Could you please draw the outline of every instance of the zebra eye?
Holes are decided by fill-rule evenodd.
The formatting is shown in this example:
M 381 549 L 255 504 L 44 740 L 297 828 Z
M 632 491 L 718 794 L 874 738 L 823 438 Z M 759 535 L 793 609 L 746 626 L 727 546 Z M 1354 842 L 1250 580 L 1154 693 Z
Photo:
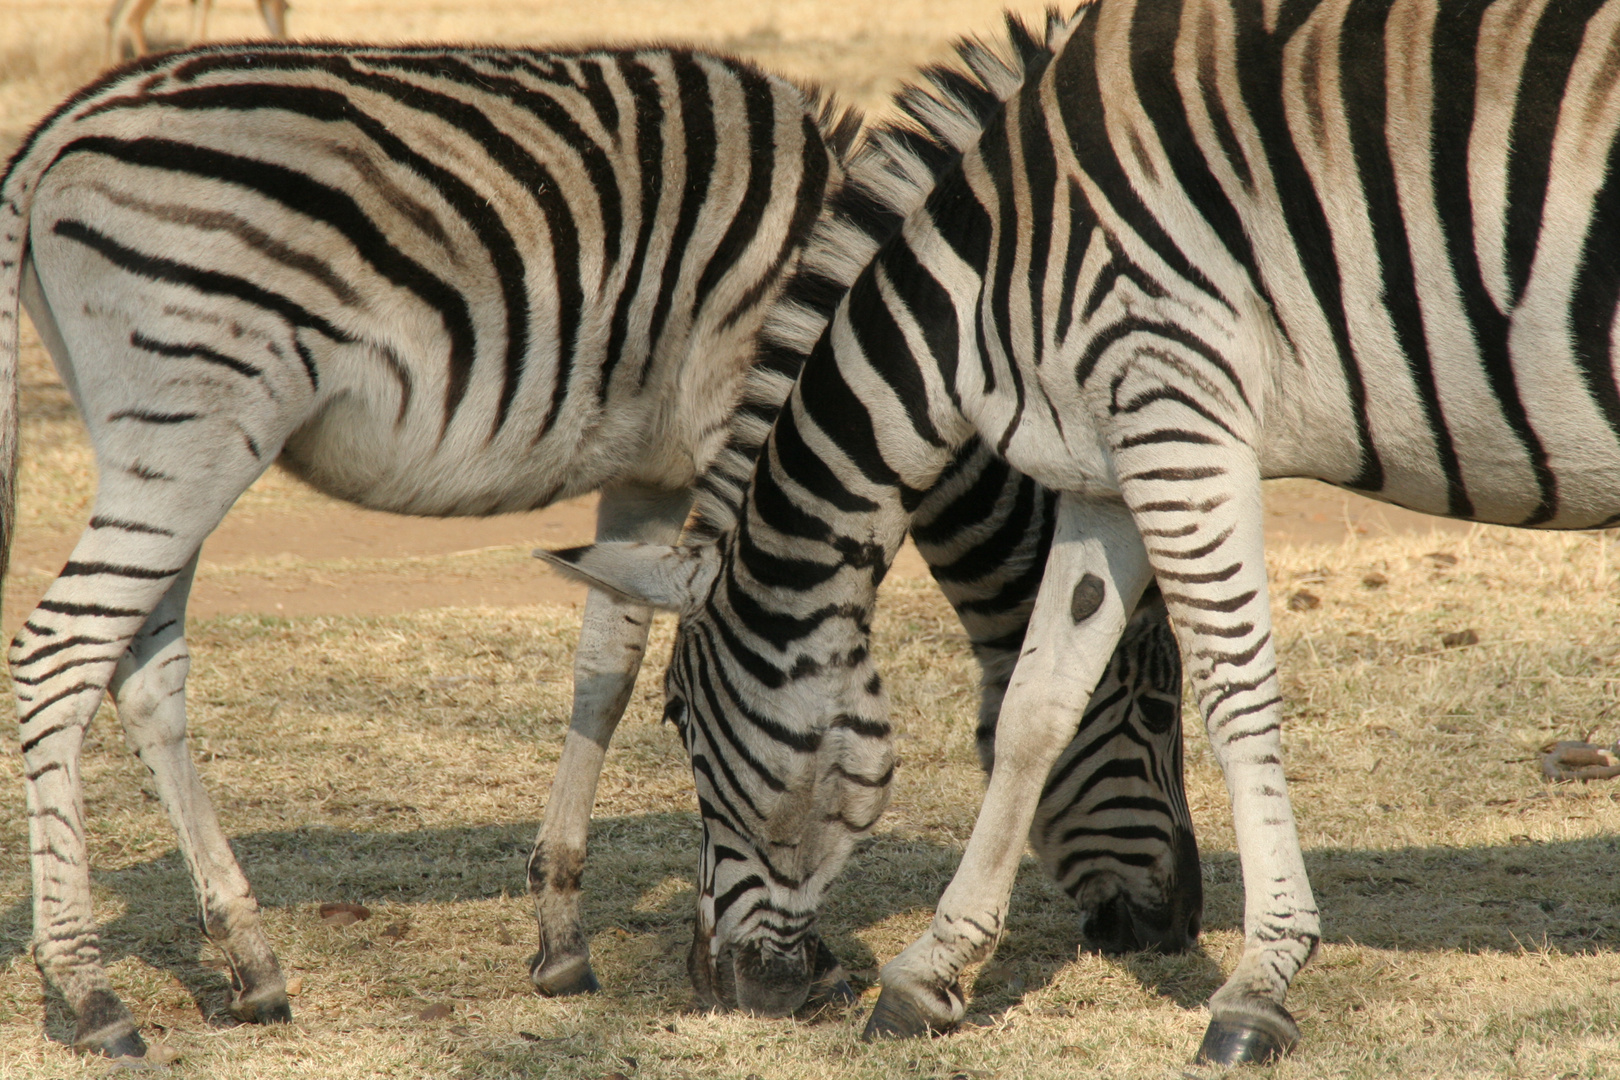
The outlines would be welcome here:
M 1178 706 L 1167 701 L 1144 695 L 1137 700 L 1136 704 L 1141 716 L 1143 725 L 1153 734 L 1161 735 L 1170 731 L 1178 717 Z

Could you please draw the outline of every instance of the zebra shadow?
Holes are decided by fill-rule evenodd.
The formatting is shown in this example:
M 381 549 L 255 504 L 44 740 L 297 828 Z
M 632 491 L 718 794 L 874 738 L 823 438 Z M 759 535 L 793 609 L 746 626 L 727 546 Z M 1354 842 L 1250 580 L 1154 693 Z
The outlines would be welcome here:
M 1305 860 L 1322 918 L 1324 942 L 1400 952 L 1522 953 L 1526 950 L 1570 954 L 1620 951 L 1620 897 L 1604 870 L 1620 865 L 1620 837 L 1473 847 L 1324 848 L 1305 851 Z M 1085 953 L 1077 906 L 1046 878 L 1034 859 L 1026 856 L 1017 879 L 1006 931 L 994 955 L 968 984 L 970 1021 L 988 1022 L 1044 987 Z M 929 912 L 955 869 L 960 850 L 891 835 L 878 837 L 849 865 L 827 906 L 822 929 L 831 947 L 852 969 L 877 961 L 857 934 L 899 911 Z M 1235 947 L 1211 953 L 1207 932 L 1241 931 L 1243 912 L 1241 869 L 1235 852 L 1204 852 L 1205 937 L 1195 949 L 1181 955 L 1131 954 L 1095 962 L 1128 974 L 1142 989 L 1189 1009 L 1202 1009 L 1238 956 Z
M 416 942 L 487 951 L 491 997 L 528 993 L 526 961 L 534 947 L 533 915 L 524 890 L 524 866 L 538 823 L 524 822 L 366 833 L 314 827 L 245 833 L 232 841 L 261 902 L 272 941 L 292 974 L 338 964 L 365 967 L 386 954 L 389 932 L 402 926 Z M 1620 945 L 1620 898 L 1600 869 L 1616 865 L 1620 838 L 1464 848 L 1318 849 L 1305 853 L 1327 941 L 1401 952 L 1608 952 Z M 599 819 L 593 824 L 584 916 L 599 973 L 617 1007 L 629 1001 L 652 1014 L 690 1006 L 684 960 L 694 906 L 698 824 L 694 813 L 649 813 Z M 188 878 L 176 851 L 93 874 L 105 958 L 117 986 L 145 1023 L 230 1026 L 228 977 L 199 932 Z M 876 980 L 878 966 L 924 927 L 961 854 L 957 845 L 885 832 L 864 843 L 826 899 L 822 935 L 860 984 Z M 970 978 L 970 1022 L 989 1022 L 1054 980 L 1083 950 L 1077 907 L 1026 857 L 1016 885 L 1008 927 L 994 958 Z M 1095 961 L 1185 1009 L 1202 1008 L 1236 954 L 1214 955 L 1203 945 L 1176 957 L 1141 954 Z M 1237 931 L 1243 918 L 1240 868 L 1235 853 L 1204 853 L 1205 930 Z M 0 912 L 0 965 L 27 956 L 32 915 L 26 895 Z M 374 918 L 341 931 L 322 925 L 317 908 L 334 900 L 372 905 Z M 68 1041 L 73 1027 L 64 1003 L 47 995 L 42 1019 L 48 1039 Z M 164 983 L 181 988 L 187 1005 L 152 1006 L 143 996 Z M 450 916 L 438 906 L 474 904 Z

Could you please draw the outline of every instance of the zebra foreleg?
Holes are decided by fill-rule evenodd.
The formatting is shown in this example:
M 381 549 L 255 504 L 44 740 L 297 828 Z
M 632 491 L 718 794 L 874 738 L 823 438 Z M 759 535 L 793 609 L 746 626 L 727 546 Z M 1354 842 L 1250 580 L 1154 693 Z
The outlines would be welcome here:
M 1150 575 L 1146 555 L 1129 515 L 1117 504 L 1085 502 L 1067 494 L 1060 499 L 1054 542 L 1019 659 L 1002 704 L 995 745 L 995 765 L 976 824 L 958 869 L 940 901 L 930 931 L 882 968 L 883 990 L 865 1030 L 864 1038 L 912 1036 L 952 1028 L 965 1012 L 958 978 L 963 967 L 991 951 L 1000 935 L 1023 847 L 1052 766 L 1075 734 L 1084 703 L 1088 701 Z M 1084 582 L 1099 596 L 1083 617 L 1075 618 L 1074 591 Z
M 190 657 L 184 635 L 185 608 L 197 561 L 195 554 L 135 637 L 115 670 L 110 686 L 129 747 L 150 771 L 155 789 L 177 833 L 180 850 L 193 878 L 203 932 L 223 950 L 230 966 L 233 997 L 229 1010 L 238 1020 L 261 1023 L 290 1022 L 291 1014 L 283 974 L 260 924 L 259 907 L 234 855 L 192 761 L 187 743 L 184 692 Z
M 528 864 L 528 884 L 535 901 L 540 947 L 530 963 L 530 978 L 542 995 L 555 996 L 593 992 L 600 987 L 589 960 L 589 946 L 580 915 L 581 885 L 591 813 L 606 750 L 631 694 L 644 654 L 653 612 L 593 588 L 588 595 L 574 667 L 574 696 L 570 723 L 539 833 Z M 596 538 L 670 544 L 678 538 L 690 506 L 690 491 L 668 492 L 628 486 L 603 489 L 599 500 Z

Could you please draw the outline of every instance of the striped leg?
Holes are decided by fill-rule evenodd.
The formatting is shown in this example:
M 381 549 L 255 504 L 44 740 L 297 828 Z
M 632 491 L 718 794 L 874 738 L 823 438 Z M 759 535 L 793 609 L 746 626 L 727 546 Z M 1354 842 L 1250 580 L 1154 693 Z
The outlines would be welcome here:
M 75 1045 L 112 1056 L 145 1052 L 132 1016 L 114 993 L 101 966 L 98 936 L 92 914 L 79 759 L 84 733 L 124 657 L 161 601 L 177 585 L 182 606 L 197 543 L 149 543 L 132 553 L 118 529 L 92 526 L 75 547 L 73 556 L 13 641 L 9 658 L 17 696 L 29 815 L 37 962 L 46 979 L 62 993 L 76 1018 Z M 170 770 L 167 756 L 142 754 L 164 793 Z M 129 732 L 138 752 L 153 744 L 139 721 Z M 133 663 L 131 674 L 145 665 Z
M 177 390 L 171 360 L 131 346 L 138 333 L 106 300 L 117 293 L 106 277 L 74 261 L 58 264 L 63 249 L 46 238 L 36 243 L 41 279 L 64 283 L 48 297 L 32 281 L 28 306 L 89 428 L 97 451 L 98 489 L 91 520 L 63 571 L 16 636 L 9 655 L 18 703 L 30 819 L 37 963 L 48 981 L 60 990 L 76 1016 L 78 1045 L 115 1056 L 142 1051 L 133 1018 L 113 992 L 102 968 L 90 900 L 79 762 L 84 732 L 109 686 L 115 693 L 130 745 L 152 771 L 156 789 L 179 831 L 181 848 L 193 872 L 205 927 L 223 945 L 237 971 L 239 1015 L 258 1020 L 286 1019 L 280 976 L 256 926 L 252 898 L 186 755 L 182 685 L 186 666 L 182 633 L 185 604 L 198 550 L 225 512 L 273 458 L 309 396 L 299 382 L 201 380 Z M 162 330 L 191 341 L 209 323 L 181 328 L 161 321 L 168 297 L 124 296 L 128 307 Z M 59 321 L 57 311 L 100 313 L 100 317 Z
M 911 1035 L 947 1029 L 959 1021 L 965 1008 L 957 976 L 964 967 L 993 948 L 1001 932 L 1023 845 L 1043 794 L 1039 778 L 1046 778 L 1071 738 L 1151 572 L 1130 515 L 1118 504 L 1085 502 L 1067 494 L 1060 498 L 1053 546 L 1018 663 L 1002 705 L 996 739 L 996 762 L 976 824 L 958 870 L 940 901 L 930 931 L 882 968 L 883 991 L 864 1032 L 867 1038 Z
M 1088 943 L 1113 954 L 1143 948 L 1179 951 L 1195 942 L 1202 917 L 1202 888 L 1197 846 L 1182 782 L 1181 671 L 1178 648 L 1162 599 L 1153 589 L 1138 606 L 1088 706 L 1083 730 L 1061 754 L 1044 788 L 1029 840 L 1048 873 L 1078 903 Z M 1057 496 L 1011 468 L 972 439 L 912 514 L 912 537 L 969 634 L 982 675 L 977 747 L 987 774 L 993 762 L 997 720 L 1046 565 Z
M 1283 1003 L 1291 979 L 1315 951 L 1319 938 L 1319 918 L 1306 875 L 1286 789 L 1280 742 L 1280 701 L 1272 638 L 1263 545 L 1263 521 L 1258 467 L 1246 449 L 1162 442 L 1119 452 L 1116 462 L 1127 503 L 1134 509 L 1156 575 L 1180 637 L 1187 674 L 1230 795 L 1245 886 L 1245 951 L 1233 974 L 1210 1001 L 1212 1019 L 1198 1058 L 1223 1064 L 1269 1060 L 1289 1051 L 1298 1040 L 1298 1029 Z
M 538 991 L 549 996 L 591 992 L 600 988 L 589 961 L 589 948 L 580 916 L 580 890 L 591 812 L 607 746 L 625 709 L 643 659 L 653 612 L 593 588 L 588 595 L 574 667 L 574 697 L 570 724 L 528 870 L 529 887 L 536 904 L 540 947 L 530 964 L 530 976 Z M 690 491 L 669 492 L 626 486 L 602 489 L 598 510 L 596 541 L 625 540 L 670 544 L 677 540 L 691 504 Z
M 177 833 L 180 851 L 192 875 L 203 932 L 223 950 L 230 966 L 233 995 L 230 1012 L 245 1022 L 289 1022 L 291 1017 L 283 975 L 259 921 L 259 909 L 248 882 L 236 860 L 193 763 L 187 743 L 184 689 L 189 667 L 189 653 L 184 635 L 185 607 L 198 558 L 195 554 L 149 617 L 116 667 L 110 686 L 130 748 L 150 771 L 156 791 Z

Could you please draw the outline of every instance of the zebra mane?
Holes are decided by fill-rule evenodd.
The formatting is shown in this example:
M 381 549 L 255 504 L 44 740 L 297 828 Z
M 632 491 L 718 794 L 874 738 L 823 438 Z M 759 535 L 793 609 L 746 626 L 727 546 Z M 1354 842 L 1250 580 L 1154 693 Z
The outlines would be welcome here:
M 726 441 L 697 483 L 695 512 L 687 533 L 694 539 L 712 538 L 732 528 L 738 519 L 741 497 L 779 410 L 842 297 L 877 252 L 972 147 L 1001 106 L 1028 81 L 1038 77 L 1086 9 L 1082 7 L 1068 18 L 1048 8 L 1044 37 L 1038 37 L 1020 17 L 1008 11 L 1003 40 L 958 39 L 955 62 L 929 66 L 893 97 L 901 116 L 869 128 L 845 162 L 845 181 L 829 198 L 796 267 L 760 332 L 756 357 L 729 420 Z

